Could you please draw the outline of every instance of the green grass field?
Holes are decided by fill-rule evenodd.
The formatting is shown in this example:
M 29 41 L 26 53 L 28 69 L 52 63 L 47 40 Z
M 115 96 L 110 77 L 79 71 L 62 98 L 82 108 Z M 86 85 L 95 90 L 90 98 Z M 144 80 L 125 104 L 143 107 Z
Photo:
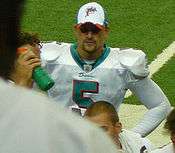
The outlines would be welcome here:
M 98 2 L 103 5 L 107 12 L 108 17 L 110 25 L 110 34 L 109 38 L 107 42 L 108 46 L 117 47 L 127 47 L 138 48 L 144 50 L 148 57 L 148 61 L 149 63 L 154 60 L 158 54 L 160 54 L 162 50 L 170 45 L 175 39 L 175 4 L 174 0 L 112 0 L 108 1 L 104 0 L 98 0 Z M 90 1 L 84 0 L 79 1 L 77 0 L 39 0 L 28 0 L 25 6 L 26 6 L 25 13 L 23 19 L 22 26 L 23 30 L 37 32 L 41 36 L 42 40 L 56 40 L 62 42 L 73 42 L 76 40 L 74 38 L 73 27 L 76 22 L 76 14 L 79 7 L 83 4 Z M 171 103 L 175 106 L 175 59 L 174 57 L 153 76 L 154 81 L 158 83 L 168 97 Z M 128 103 L 139 104 L 138 100 L 133 96 L 125 100 Z

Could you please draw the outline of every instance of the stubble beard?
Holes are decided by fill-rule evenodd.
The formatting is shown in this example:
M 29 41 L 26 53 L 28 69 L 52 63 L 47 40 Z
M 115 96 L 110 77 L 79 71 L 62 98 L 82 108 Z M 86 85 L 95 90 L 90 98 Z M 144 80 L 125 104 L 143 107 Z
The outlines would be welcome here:
M 97 50 L 96 46 L 89 46 L 83 45 L 82 48 L 84 51 L 90 54 L 95 52 Z

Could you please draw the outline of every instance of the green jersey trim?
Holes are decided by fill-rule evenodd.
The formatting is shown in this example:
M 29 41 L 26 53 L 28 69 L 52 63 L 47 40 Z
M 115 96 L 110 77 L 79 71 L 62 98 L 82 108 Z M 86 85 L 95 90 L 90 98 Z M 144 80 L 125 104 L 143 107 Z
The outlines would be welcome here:
M 77 46 L 76 44 L 72 44 L 70 48 L 70 51 L 72 56 L 75 61 L 83 71 L 84 69 L 84 65 L 88 65 L 87 64 L 84 60 L 81 59 L 79 55 L 77 50 Z M 110 53 L 110 49 L 108 46 L 107 48 L 105 44 L 104 47 L 104 49 L 102 55 L 98 58 L 97 58 L 93 64 L 88 64 L 92 66 L 92 69 L 90 70 L 92 70 L 102 63 L 106 58 L 109 54 Z

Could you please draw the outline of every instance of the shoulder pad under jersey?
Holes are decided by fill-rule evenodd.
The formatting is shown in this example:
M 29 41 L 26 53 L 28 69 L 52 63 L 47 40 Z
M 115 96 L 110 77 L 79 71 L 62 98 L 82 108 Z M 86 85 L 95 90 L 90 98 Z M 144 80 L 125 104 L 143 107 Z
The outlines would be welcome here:
M 119 54 L 119 61 L 121 65 L 125 68 L 126 68 L 135 75 L 140 77 L 144 77 L 148 76 L 149 72 L 147 64 L 147 60 L 146 55 L 143 51 L 130 48 L 128 49 L 120 49 Z
M 70 49 L 70 45 L 72 44 L 68 43 L 62 43 L 54 41 L 53 42 L 49 42 L 43 43 L 43 45 L 41 51 L 41 59 L 45 61 L 53 61 L 57 59 L 64 52 Z

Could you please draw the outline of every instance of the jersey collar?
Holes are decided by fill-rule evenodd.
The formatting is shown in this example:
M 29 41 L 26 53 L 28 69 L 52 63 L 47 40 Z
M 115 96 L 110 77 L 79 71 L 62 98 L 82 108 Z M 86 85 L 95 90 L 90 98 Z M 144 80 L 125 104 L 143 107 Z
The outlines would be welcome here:
M 71 54 L 73 58 L 76 62 L 82 69 L 83 70 L 87 71 L 84 69 L 89 66 L 89 71 L 93 70 L 93 69 L 103 62 L 109 54 L 110 52 L 110 48 L 105 45 L 104 44 L 104 49 L 102 55 L 98 58 L 97 58 L 93 64 L 88 64 L 83 60 L 81 59 L 78 53 L 77 48 L 77 44 L 72 44 L 70 48 Z

